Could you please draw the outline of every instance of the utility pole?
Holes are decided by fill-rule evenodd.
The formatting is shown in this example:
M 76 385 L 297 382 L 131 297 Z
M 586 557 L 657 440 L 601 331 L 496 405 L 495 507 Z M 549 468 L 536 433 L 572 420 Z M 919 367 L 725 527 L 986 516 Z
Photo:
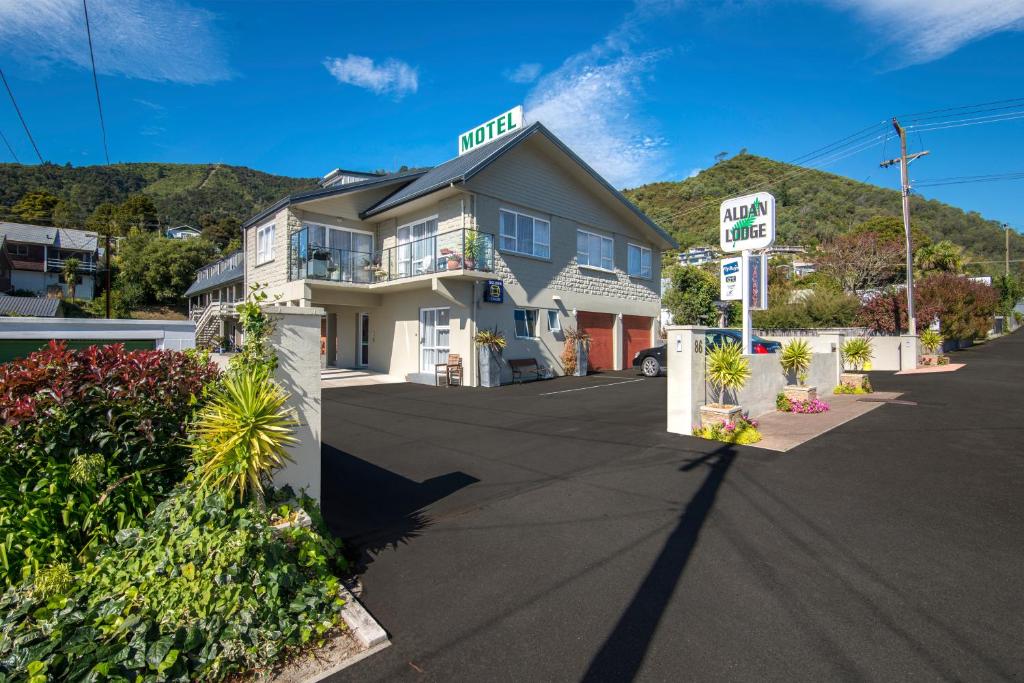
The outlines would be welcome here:
M 106 298 L 106 318 L 111 320 L 111 286 L 110 263 L 110 255 L 111 243 L 109 231 L 105 238 L 105 266 L 106 290 L 105 294 Z
M 909 163 L 916 159 L 929 154 L 927 150 L 907 155 L 906 129 L 901 126 L 896 117 L 892 117 L 892 123 L 900 139 L 900 158 L 881 162 L 880 167 L 885 168 L 897 164 L 901 167 L 902 208 L 906 243 L 906 281 L 908 324 L 908 333 L 914 336 L 917 332 L 914 305 L 913 286 L 913 248 L 910 223 L 910 185 L 908 169 Z
M 1009 278 L 1009 265 L 1010 261 L 1009 256 L 1009 251 L 1010 229 L 1007 223 L 1003 224 L 1005 235 L 1004 267 L 1005 268 L 1004 272 L 1006 277 Z

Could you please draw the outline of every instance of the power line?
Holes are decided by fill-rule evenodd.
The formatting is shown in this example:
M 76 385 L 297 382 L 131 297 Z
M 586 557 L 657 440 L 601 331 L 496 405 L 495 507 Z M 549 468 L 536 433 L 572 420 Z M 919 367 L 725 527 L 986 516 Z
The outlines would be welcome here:
M 992 107 L 992 105 L 1009 105 L 1005 107 L 997 107 L 992 109 L 1008 108 L 1020 105 L 1008 103 L 1024 103 L 1024 97 L 1020 98 L 1012 98 L 969 105 L 930 110 L 909 114 L 902 114 L 897 117 L 915 121 L 927 118 L 941 118 L 941 116 L 924 116 L 931 114 L 941 114 L 945 112 L 954 112 L 944 116 L 953 116 L 971 113 L 963 110 L 978 109 L 985 107 Z
M 83 8 L 87 33 L 94 85 L 99 115 L 99 119 L 101 128 L 104 152 L 107 165 L 110 165 L 110 160 L 107 142 L 107 137 L 97 75 L 92 38 L 87 5 L 87 0 L 83 0 Z
M 971 122 L 953 123 L 931 127 L 914 128 L 914 130 L 921 130 L 926 132 L 946 129 L 1001 122 L 1024 118 L 1024 112 L 1019 112 L 1017 115 L 1004 118 L 988 120 L 975 120 Z
M 0 69 L 0 77 L 8 93 L 15 110 L 32 145 L 41 165 L 44 161 L 41 155 L 34 139 L 32 136 L 11 89 L 4 74 L 2 69 Z
M 952 185 L 985 182 L 993 182 L 1011 180 L 1024 180 L 1024 172 L 1017 172 L 1013 173 L 997 174 L 977 176 L 972 176 L 954 177 L 919 181 L 914 183 L 914 187 L 933 187 L 947 185 Z
M 0 139 L 2 139 L 5 145 L 12 156 L 15 160 L 15 162 L 20 164 L 20 161 L 17 156 L 13 148 L 4 134 L 0 130 Z
M 997 122 L 1004 119 L 1011 118 L 1018 118 L 1024 114 L 1024 110 L 1019 109 L 1015 111 L 978 116 L 973 116 L 969 118 L 940 121 L 907 126 L 908 129 L 921 130 L 928 130 L 937 127 L 947 127 L 953 124 L 963 123 L 986 122 Z

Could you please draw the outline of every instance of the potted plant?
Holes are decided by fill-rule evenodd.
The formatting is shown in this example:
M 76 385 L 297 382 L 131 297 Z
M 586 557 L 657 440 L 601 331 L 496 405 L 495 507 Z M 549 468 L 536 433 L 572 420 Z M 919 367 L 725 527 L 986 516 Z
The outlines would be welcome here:
M 949 357 L 941 354 L 940 350 L 944 340 L 942 335 L 937 330 L 927 329 L 920 336 L 920 342 L 926 353 L 922 355 L 921 360 L 922 365 L 943 365 L 949 363 Z
M 873 353 L 870 341 L 864 337 L 848 339 L 842 346 L 842 356 L 844 369 L 851 368 L 853 372 L 845 371 L 840 376 L 840 383 L 855 389 L 865 389 L 868 385 L 867 375 L 862 371 L 873 357 Z
M 389 276 L 388 271 L 382 267 L 378 266 L 374 272 L 374 277 L 378 282 L 387 280 Z
M 312 259 L 319 261 L 327 261 L 330 257 L 330 253 L 328 249 L 320 247 L 313 247 L 311 254 Z
M 788 378 L 795 378 L 796 384 L 788 383 L 783 392 L 786 397 L 792 401 L 808 402 L 817 399 L 817 390 L 815 386 L 806 386 L 808 373 L 813 357 L 809 343 L 802 339 L 796 339 L 787 344 L 780 355 L 779 361 Z
M 501 385 L 500 367 L 499 356 L 507 344 L 506 338 L 495 328 L 494 330 L 480 329 L 473 338 L 478 348 L 478 354 L 480 383 L 481 387 L 496 387 Z
M 564 345 L 562 355 L 563 369 L 567 375 L 586 376 L 588 368 L 588 353 L 591 339 L 590 335 L 574 326 L 568 326 L 563 329 Z
M 707 353 L 707 379 L 717 390 L 717 399 L 715 403 L 700 406 L 701 427 L 719 423 L 735 424 L 742 415 L 741 405 L 725 403 L 729 391 L 735 401 L 738 391 L 745 385 L 751 374 L 748 359 L 743 356 L 741 344 L 728 342 L 714 347 Z
M 471 229 L 466 231 L 464 241 L 464 254 L 465 266 L 467 269 L 474 270 L 482 248 L 482 241 L 483 239 L 477 231 Z

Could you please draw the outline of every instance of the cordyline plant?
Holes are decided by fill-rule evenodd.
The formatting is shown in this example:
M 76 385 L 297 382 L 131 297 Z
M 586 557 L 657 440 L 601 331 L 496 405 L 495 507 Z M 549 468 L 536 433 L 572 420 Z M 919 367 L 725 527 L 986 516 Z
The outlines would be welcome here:
M 739 390 L 745 385 L 751 374 L 748 360 L 743 356 L 741 344 L 733 342 L 728 342 L 712 347 L 707 356 L 707 379 L 717 390 L 717 402 L 723 405 L 727 392 L 732 392 L 734 398 Z
M 499 352 L 507 346 L 507 341 L 504 335 L 497 330 L 481 329 L 474 336 L 474 342 L 479 346 L 488 348 L 495 352 Z
M 808 371 L 812 361 L 812 354 L 809 343 L 805 340 L 799 339 L 790 342 L 783 349 L 779 359 L 781 366 L 787 374 L 794 374 L 799 385 L 803 386 L 806 382 Z
M 926 329 L 920 336 L 920 340 L 921 344 L 929 354 L 934 354 L 941 346 L 944 340 L 941 334 L 937 331 L 930 329 Z
M 873 353 L 870 341 L 866 338 L 862 337 L 857 337 L 846 341 L 842 347 L 842 356 L 846 364 L 850 365 L 855 372 L 861 372 L 866 365 L 873 357 Z

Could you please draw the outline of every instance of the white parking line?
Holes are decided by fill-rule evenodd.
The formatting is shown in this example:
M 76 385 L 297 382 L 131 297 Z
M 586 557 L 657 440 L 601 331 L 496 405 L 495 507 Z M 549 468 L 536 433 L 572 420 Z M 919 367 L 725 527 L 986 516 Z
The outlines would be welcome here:
M 629 383 L 644 381 L 643 379 L 635 379 L 631 380 L 628 380 L 610 383 L 595 385 L 584 387 L 564 390 L 539 394 L 538 396 L 545 396 L 579 391 L 624 384 Z

